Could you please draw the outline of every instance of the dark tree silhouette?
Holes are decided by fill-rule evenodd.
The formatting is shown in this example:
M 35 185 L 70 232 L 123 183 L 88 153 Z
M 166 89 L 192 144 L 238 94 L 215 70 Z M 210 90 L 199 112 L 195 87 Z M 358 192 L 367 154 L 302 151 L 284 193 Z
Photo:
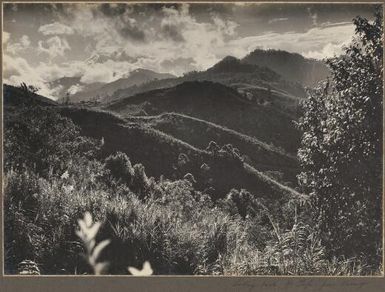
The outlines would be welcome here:
M 304 133 L 299 153 L 299 157 L 303 170 L 299 177 L 300 183 L 311 196 L 313 221 L 318 225 L 324 242 L 331 255 L 357 256 L 364 255 L 366 259 L 373 259 L 378 263 L 381 252 L 381 207 L 382 185 L 382 129 L 383 63 L 382 59 L 383 41 L 382 15 L 380 8 L 375 15 L 375 20 L 371 22 L 360 17 L 354 19 L 356 38 L 346 49 L 344 54 L 328 61 L 332 74 L 332 79 L 326 86 L 310 93 L 308 99 L 304 104 L 304 114 L 299 124 Z

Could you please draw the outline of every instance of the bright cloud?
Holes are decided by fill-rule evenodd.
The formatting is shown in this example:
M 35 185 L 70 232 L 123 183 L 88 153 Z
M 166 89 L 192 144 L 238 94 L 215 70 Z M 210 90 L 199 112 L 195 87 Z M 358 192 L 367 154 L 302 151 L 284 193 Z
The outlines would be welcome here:
M 335 26 L 314 27 L 303 33 L 295 32 L 281 33 L 268 33 L 258 36 L 246 37 L 242 39 L 233 40 L 229 42 L 228 47 L 234 50 L 236 56 L 240 57 L 246 54 L 258 46 L 264 49 L 284 49 L 291 52 L 296 52 L 308 57 L 320 59 L 329 58 L 342 53 L 342 47 L 350 42 L 354 34 L 354 25 L 341 23 L 343 24 Z
M 59 36 L 54 36 L 45 41 L 39 41 L 38 44 L 38 52 L 46 54 L 52 59 L 58 56 L 64 56 L 65 51 L 71 49 L 66 39 L 58 37 Z
M 268 23 L 270 24 L 278 22 L 281 22 L 288 21 L 288 18 L 286 17 L 283 18 L 283 17 L 279 18 L 274 18 L 269 20 Z
M 7 43 L 9 41 L 10 37 L 10 33 L 3 31 L 2 37 L 2 41 L 3 43 Z
M 52 90 L 47 86 L 46 82 L 39 73 L 36 69 L 31 67 L 26 60 L 20 57 L 16 57 L 5 54 L 4 56 L 4 62 L 3 73 L 4 83 L 15 85 L 19 85 L 23 82 L 30 85 L 33 85 L 39 88 L 39 93 L 48 97 L 54 97 Z
M 70 35 L 74 33 L 74 30 L 70 27 L 66 25 L 62 24 L 58 22 L 54 22 L 54 23 L 42 25 L 39 29 L 38 31 L 44 35 Z
M 77 84 L 72 86 L 66 91 L 70 94 L 73 95 L 83 90 L 83 86 L 79 85 L 81 84 Z
M 110 82 L 127 75 L 132 70 L 142 68 L 179 75 L 192 70 L 204 70 L 228 55 L 241 58 L 257 48 L 272 49 L 281 49 L 302 54 L 306 57 L 320 59 L 331 57 L 342 52 L 342 46 L 348 44 L 354 34 L 354 26 L 339 19 L 325 22 L 317 11 L 305 8 L 302 17 L 307 24 L 296 30 L 288 31 L 287 27 L 296 21 L 281 12 L 265 18 L 265 28 L 258 31 L 254 15 L 246 20 L 232 17 L 215 10 L 208 12 L 206 19 L 192 12 L 192 7 L 187 4 L 144 9 L 138 12 L 128 6 L 123 10 L 118 4 L 103 8 L 96 4 L 73 4 L 66 6 L 64 15 L 52 15 L 48 23 L 41 25 L 40 20 L 16 33 L 11 26 L 6 28 L 7 32 L 3 32 L 5 77 L 7 82 L 14 84 L 24 81 L 42 88 L 41 92 L 52 95 L 61 90 L 47 87 L 49 82 L 62 77 L 81 77 L 81 82 L 87 84 L 97 82 Z M 267 31 L 274 27 L 282 27 L 274 31 Z M 71 91 L 82 90 L 80 85 Z M 234 6 L 237 10 L 244 6 Z
M 11 43 L 9 33 L 7 37 L 7 41 L 5 49 L 7 52 L 13 55 L 16 55 L 30 48 L 31 42 L 28 36 L 27 35 L 23 35 L 17 42 L 12 42 Z

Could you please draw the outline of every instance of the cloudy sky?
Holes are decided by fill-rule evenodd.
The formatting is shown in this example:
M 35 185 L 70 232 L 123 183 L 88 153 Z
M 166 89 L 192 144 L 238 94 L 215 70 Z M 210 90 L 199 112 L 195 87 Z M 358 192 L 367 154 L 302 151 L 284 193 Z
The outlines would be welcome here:
M 232 4 L 49 4 L 3 4 L 3 60 L 4 82 L 18 85 L 21 81 L 41 87 L 41 93 L 51 96 L 55 96 L 55 88 L 50 88 L 46 83 L 62 77 L 80 76 L 83 83 L 110 82 L 126 75 L 135 68 L 142 68 L 179 75 L 192 70 L 202 70 L 208 68 L 227 55 L 242 57 L 257 48 L 268 48 L 279 49 L 300 53 L 306 57 L 321 59 L 341 53 L 341 47 L 351 41 L 354 31 L 351 19 L 358 15 L 371 18 L 373 6 L 364 4 L 237 4 Z

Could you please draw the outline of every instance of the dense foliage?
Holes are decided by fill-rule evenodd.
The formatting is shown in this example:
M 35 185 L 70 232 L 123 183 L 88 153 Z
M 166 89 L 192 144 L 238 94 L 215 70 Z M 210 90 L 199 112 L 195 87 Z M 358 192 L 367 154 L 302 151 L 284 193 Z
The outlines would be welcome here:
M 72 122 L 56 113 L 53 107 L 33 107 L 31 108 L 8 108 L 5 121 L 8 153 L 5 159 L 5 265 L 7 273 L 17 273 L 20 263 L 34 261 L 42 274 L 80 274 L 93 272 L 81 254 L 86 252 L 75 232 L 77 221 L 87 210 L 103 225 L 98 235 L 98 241 L 108 239 L 112 241 L 101 254 L 101 261 L 110 262 L 108 272 L 114 274 L 126 274 L 128 265 L 139 267 L 148 259 L 156 274 L 296 274 L 369 273 L 361 266 L 354 266 L 347 262 L 332 263 L 324 258 L 323 248 L 311 228 L 296 213 L 294 207 L 298 205 L 297 201 L 259 199 L 245 190 L 231 190 L 225 198 L 212 200 L 216 196 L 194 189 L 194 176 L 187 173 L 183 179 L 173 180 L 148 177 L 142 164 L 133 164 L 124 152 L 113 154 L 105 159 L 100 158 L 101 144 L 81 136 Z M 211 142 L 212 155 L 239 165 L 239 155 L 236 149 L 228 145 L 221 148 Z M 40 163 L 34 163 L 35 156 L 27 146 L 32 133 L 40 133 L 36 138 L 47 139 L 51 144 L 40 142 L 39 150 L 50 155 L 38 156 Z M 11 152 L 10 146 L 29 150 L 22 159 L 23 152 Z M 25 125 L 23 135 L 19 134 L 20 123 Z M 210 172 L 208 165 L 202 165 L 202 172 Z M 87 141 L 87 147 L 80 147 L 79 141 Z M 186 155 L 180 154 L 180 161 L 186 161 Z M 299 253 L 306 253 L 308 257 L 298 258 Z M 42 166 L 49 165 L 48 171 Z M 59 126 L 52 128 L 53 123 Z
M 300 127 L 304 131 L 299 156 L 303 170 L 299 178 L 304 190 L 311 195 L 313 210 L 313 222 L 318 226 L 323 242 L 331 256 L 362 256 L 377 265 L 381 257 L 382 233 L 381 213 L 382 181 L 382 135 L 383 75 L 383 42 L 382 15 L 379 9 L 373 22 L 359 17 L 354 20 L 356 28 L 356 38 L 345 50 L 345 54 L 328 61 L 333 78 L 310 93 L 308 100 L 304 104 L 304 115 L 300 122 Z

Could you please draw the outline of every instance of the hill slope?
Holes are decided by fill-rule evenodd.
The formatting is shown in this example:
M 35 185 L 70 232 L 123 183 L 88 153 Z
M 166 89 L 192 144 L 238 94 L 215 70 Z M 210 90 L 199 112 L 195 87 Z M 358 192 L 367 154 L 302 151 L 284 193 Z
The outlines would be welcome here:
M 281 75 L 284 78 L 289 81 L 298 82 L 306 86 L 314 86 L 320 81 L 326 78 L 329 74 L 329 70 L 324 62 L 305 58 L 301 55 L 280 50 L 265 50 L 257 49 L 241 59 L 244 64 L 250 64 L 267 67 Z
M 298 163 L 295 157 L 287 154 L 271 145 L 269 145 L 249 136 L 241 134 L 233 130 L 202 120 L 184 115 L 173 113 L 167 113 L 156 116 L 138 117 L 127 117 L 126 120 L 132 123 L 139 123 L 161 131 L 170 135 L 178 139 L 186 142 L 193 146 L 204 150 L 210 142 L 214 141 L 219 145 L 223 145 L 230 144 L 239 149 L 244 156 L 245 161 L 259 170 L 264 171 L 278 171 L 284 174 L 284 179 L 289 181 L 296 182 L 296 175 L 298 172 Z
M 146 168 L 146 173 L 152 176 L 158 177 L 162 175 L 173 178 L 183 177 L 187 173 L 191 173 L 197 181 L 195 187 L 200 190 L 211 189 L 213 194 L 220 197 L 224 196 L 233 188 L 244 188 L 256 195 L 272 198 L 280 198 L 284 196 L 301 196 L 298 192 L 281 184 L 265 175 L 248 164 L 226 158 L 218 157 L 207 151 L 196 148 L 191 145 L 155 129 L 137 124 L 130 123 L 118 117 L 107 112 L 65 107 L 57 107 L 61 114 L 70 118 L 80 127 L 83 135 L 89 136 L 100 139 L 103 137 L 105 142 L 103 149 L 105 156 L 118 151 L 126 152 L 134 163 L 141 162 Z M 180 158 L 182 153 L 188 158 L 182 165 Z M 201 168 L 204 163 L 208 169 Z
M 152 90 L 176 86 L 177 85 L 187 81 L 210 81 L 220 83 L 224 85 L 232 87 L 237 84 L 245 84 L 251 86 L 257 86 L 265 88 L 270 87 L 273 89 L 298 97 L 304 97 L 305 93 L 304 89 L 300 84 L 289 82 L 271 69 L 265 66 L 258 66 L 254 64 L 248 64 L 232 56 L 227 56 L 212 67 L 204 71 L 196 72 L 196 71 L 187 73 L 182 77 L 165 79 L 161 81 L 157 80 L 137 86 L 132 86 L 125 89 L 118 90 L 110 97 L 108 97 L 103 101 L 108 102 Z
M 81 130 L 82 135 L 105 140 L 102 149 L 102 158 L 118 151 L 125 152 L 130 158 L 133 163 L 142 163 L 146 168 L 146 173 L 157 178 L 163 175 L 169 178 L 182 178 L 187 173 L 191 173 L 196 179 L 195 186 L 197 190 L 205 190 L 216 198 L 222 197 L 233 188 L 246 189 L 257 196 L 262 196 L 274 199 L 286 196 L 302 196 L 292 188 L 283 185 L 254 168 L 249 163 L 244 163 L 231 153 L 221 150 L 217 153 L 200 149 L 147 125 L 131 122 L 111 113 L 72 106 L 66 106 L 58 105 L 45 97 L 39 96 L 32 97 L 16 87 L 4 86 L 5 95 L 4 102 L 6 116 L 11 117 L 12 113 L 21 109 L 25 106 L 32 107 L 37 105 L 50 106 L 52 110 L 57 111 L 62 115 L 71 119 Z
M 105 99 L 112 95 L 115 91 L 127 88 L 133 86 L 137 86 L 151 81 L 172 78 L 176 77 L 174 75 L 166 73 L 160 73 L 144 69 L 136 69 L 128 74 L 127 76 L 109 83 L 103 83 L 97 82 L 88 84 L 81 81 L 81 77 L 64 77 L 49 83 L 50 87 L 55 88 L 61 86 L 57 96 L 64 98 L 68 91 L 70 94 L 70 98 L 71 102 L 89 101 L 90 100 Z M 71 92 L 72 88 L 77 88 L 76 92 Z
M 20 106 L 24 104 L 34 104 L 44 106 L 56 105 L 57 103 L 53 100 L 35 93 L 27 92 L 21 88 L 10 85 L 4 84 L 3 87 L 3 104 L 6 106 Z
M 262 105 L 248 100 L 233 89 L 225 86 L 221 84 L 206 81 L 202 82 L 187 82 L 170 88 L 151 91 L 125 98 L 109 104 L 104 108 L 125 115 L 141 115 L 145 114 L 154 115 L 158 115 L 167 112 L 174 112 L 187 115 L 221 125 L 247 135 L 257 138 L 257 139 L 283 148 L 288 152 L 292 153 L 296 152 L 300 137 L 299 133 L 295 128 L 291 116 L 277 109 L 270 105 Z

